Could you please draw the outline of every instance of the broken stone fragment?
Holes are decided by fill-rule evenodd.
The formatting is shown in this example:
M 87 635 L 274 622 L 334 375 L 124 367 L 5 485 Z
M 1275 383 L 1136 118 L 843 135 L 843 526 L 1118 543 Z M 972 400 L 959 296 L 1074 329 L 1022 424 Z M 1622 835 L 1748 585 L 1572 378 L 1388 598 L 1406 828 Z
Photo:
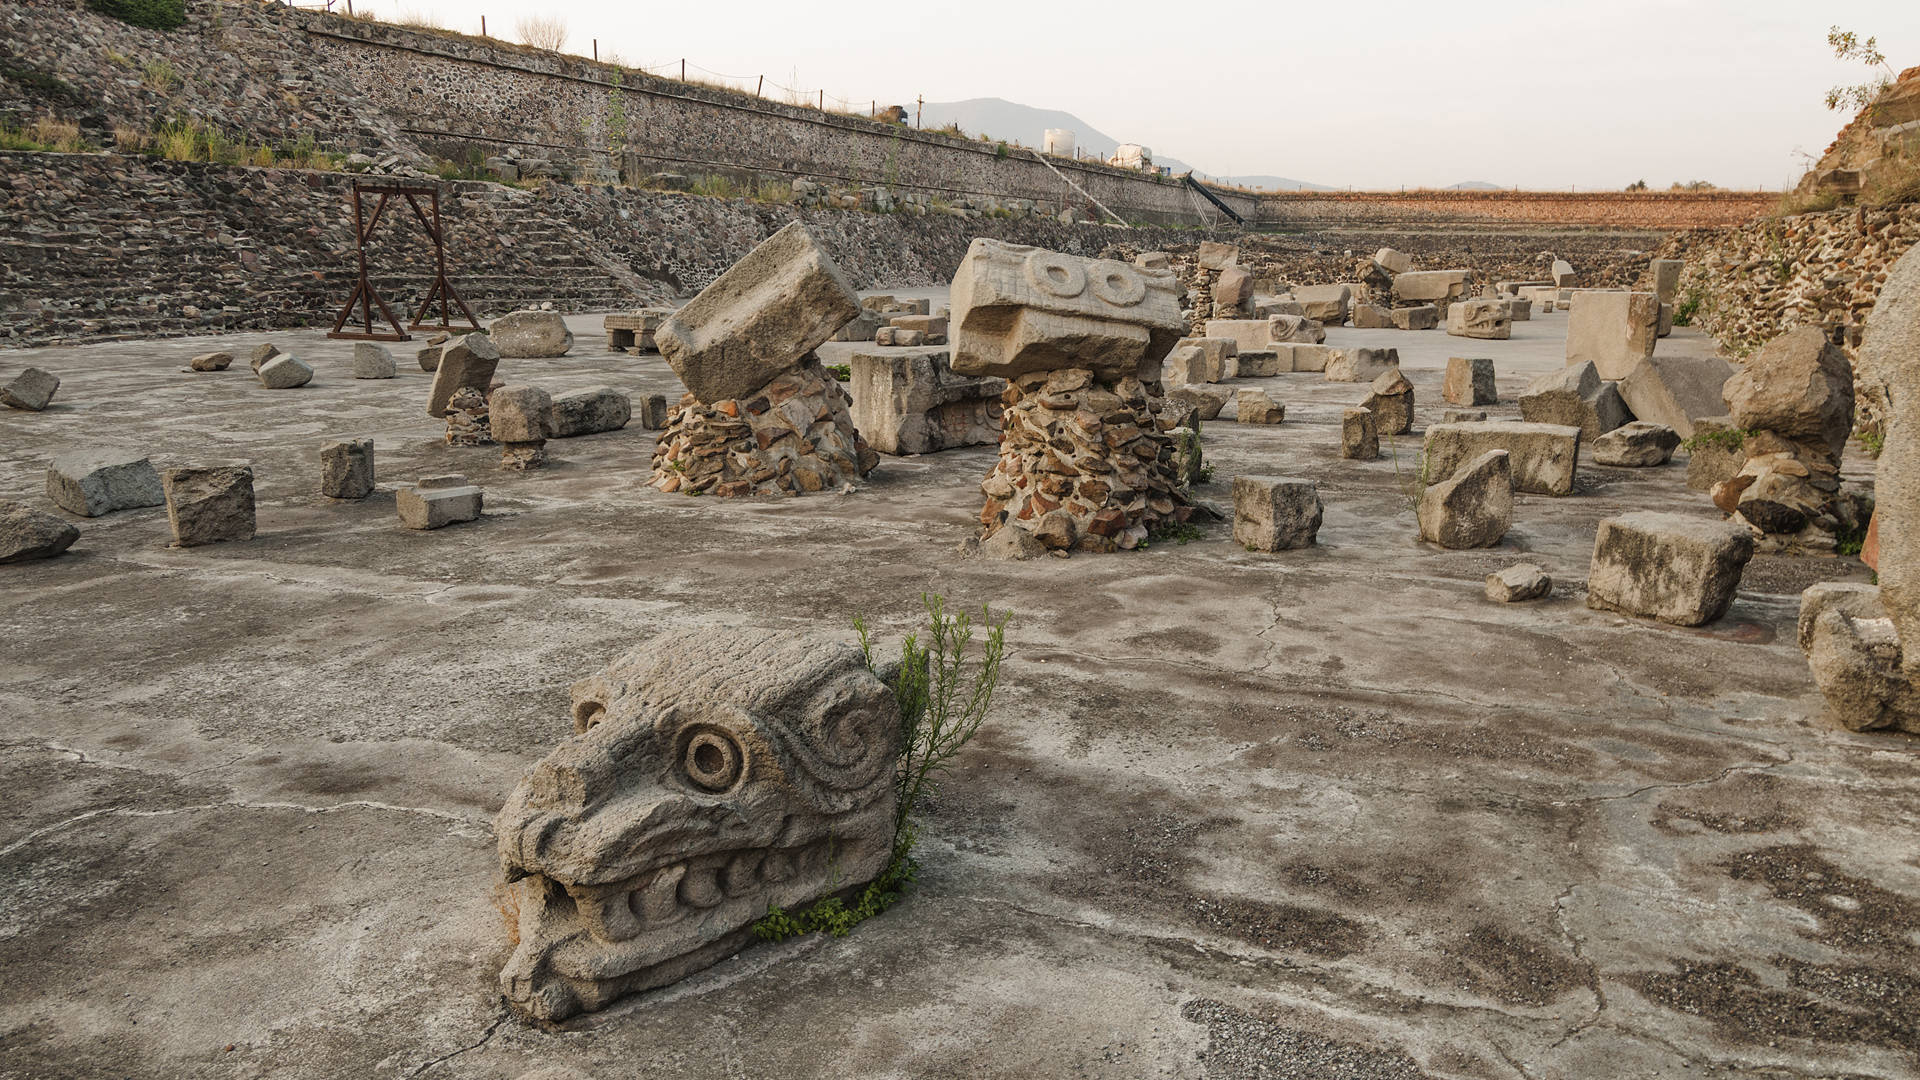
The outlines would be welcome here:
M 1511 525 L 1513 501 L 1511 469 L 1507 450 L 1497 449 L 1481 454 L 1447 478 L 1426 488 L 1418 504 L 1417 516 L 1421 538 L 1449 549 L 1490 547 L 1497 544 Z
M 1266 390 L 1253 388 L 1238 390 L 1236 401 L 1236 421 L 1242 424 L 1274 425 L 1284 422 L 1285 406 L 1273 400 Z
M 1526 422 L 1576 426 L 1580 428 L 1584 438 L 1590 441 L 1634 418 L 1619 394 L 1617 383 L 1602 381 L 1592 363 L 1587 361 L 1550 372 L 1535 379 L 1517 401 Z
M 1235 312 L 1243 310 L 1253 295 L 1252 277 L 1244 270 L 1237 267 L 1230 267 L 1220 272 L 1212 285 L 1212 296 L 1216 312 Z
M 279 348 L 270 342 L 259 344 L 249 352 L 249 366 L 251 371 L 257 374 L 262 366 L 274 357 L 281 354 Z
M 952 283 L 951 321 L 952 369 L 962 375 L 1010 378 L 1029 373 L 1073 368 L 1091 371 L 1098 380 L 1111 383 L 1125 378 L 1158 380 L 1160 364 L 1185 329 L 1175 298 L 1177 281 L 1170 271 L 1143 270 L 1112 260 L 1084 258 L 982 237 L 974 239 Z
M 668 422 L 668 401 L 664 394 L 652 394 L 643 399 L 640 414 L 642 428 L 646 430 L 660 430 L 666 427 Z
M 488 336 L 502 358 L 556 358 L 564 355 L 570 350 L 574 339 L 561 314 L 547 310 L 519 310 L 494 320 L 488 327 Z
M 1455 423 L 1487 421 L 1489 414 L 1484 410 L 1447 409 L 1442 411 L 1441 422 L 1450 424 Z
M 1797 643 L 1804 653 L 1812 647 L 1815 620 L 1825 611 L 1835 610 L 1855 619 L 1885 618 L 1886 612 L 1881 601 L 1880 589 L 1877 585 L 1854 582 L 1819 582 L 1803 591 L 1797 621 Z
M 1228 346 L 1225 356 L 1231 356 L 1239 351 L 1270 348 L 1275 339 L 1273 335 L 1276 328 L 1271 319 L 1245 319 L 1217 318 L 1205 322 L 1205 336 L 1200 338 L 1181 338 L 1174 347 L 1210 342 L 1223 343 Z M 1217 352 L 1221 345 L 1209 345 L 1210 351 Z
M 0 389 L 0 403 L 14 409 L 29 411 L 42 411 L 49 405 L 61 382 L 59 378 L 44 370 L 36 367 L 29 367 Z
M 372 439 L 335 441 L 322 448 L 320 456 L 321 468 L 320 491 L 324 497 L 343 500 L 360 500 L 368 496 L 375 487 L 373 448 Z
M 1190 406 L 1201 420 L 1214 420 L 1218 418 L 1230 396 L 1230 391 L 1223 387 L 1186 385 L 1169 391 L 1166 400 Z
M 281 353 L 269 359 L 259 367 L 257 374 L 262 385 L 269 389 L 291 389 L 307 385 L 314 377 L 314 368 L 291 354 Z
M 1584 290 L 1574 293 L 1569 315 L 1565 356 L 1569 366 L 1592 362 L 1602 380 L 1622 380 L 1644 360 L 1653 355 L 1657 337 L 1660 298 L 1652 293 Z
M 54 557 L 68 549 L 79 537 L 79 530 L 70 523 L 17 501 L 0 500 L 0 565 Z
M 1315 483 L 1306 479 L 1268 476 L 1242 475 L 1234 477 L 1232 487 L 1234 504 L 1232 533 L 1234 542 L 1254 551 L 1273 552 L 1303 548 L 1314 544 L 1325 512 Z
M 1587 606 L 1687 626 L 1698 626 L 1718 619 L 1726 612 L 1755 546 L 1750 529 L 1736 522 L 1704 519 L 1690 515 L 1642 511 L 1603 520 L 1598 527 L 1589 575 Z
M 1354 460 L 1376 460 L 1379 456 L 1377 418 L 1371 410 L 1366 408 L 1347 408 L 1342 413 L 1341 452 L 1342 458 Z
M 1410 256 L 1389 247 L 1382 247 L 1374 254 L 1373 261 L 1379 264 L 1394 276 L 1412 271 L 1414 264 Z
M 1655 467 L 1667 464 L 1682 439 L 1669 427 L 1644 421 L 1634 421 L 1601 435 L 1590 444 L 1590 453 L 1594 463 L 1617 467 Z
M 653 638 L 572 687 L 573 735 L 527 771 L 495 819 L 497 847 L 517 924 L 499 986 L 513 1010 L 541 1020 L 557 1020 L 684 977 L 735 954 L 753 938 L 752 925 L 772 909 L 796 910 L 880 875 L 893 852 L 900 723 L 894 691 L 868 668 L 858 647 L 804 633 L 702 626 Z
M 1546 596 L 1552 591 L 1552 580 L 1539 566 L 1529 563 L 1520 563 L 1488 575 L 1485 582 L 1485 596 L 1492 601 L 1502 603 L 1524 602 Z
M 395 492 L 398 516 L 405 527 L 417 530 L 437 529 L 452 524 L 476 520 L 481 514 L 483 502 L 482 489 L 469 483 L 464 475 L 450 474 L 422 478 L 413 485 L 398 487 Z
M 1236 378 L 1256 378 L 1277 376 L 1291 370 L 1291 348 L 1287 348 L 1284 354 L 1276 349 L 1241 350 L 1235 357 Z
M 1443 383 L 1442 397 L 1446 402 L 1463 406 L 1493 405 L 1498 403 L 1494 364 L 1491 358 L 1473 358 L 1453 357 L 1448 360 Z
M 1619 384 L 1620 395 L 1635 418 L 1669 426 L 1684 439 L 1693 436 L 1695 418 L 1725 415 L 1723 389 L 1734 371 L 1727 362 L 1717 357 L 1654 355 L 1640 361 Z
M 223 371 L 228 369 L 234 360 L 234 355 L 229 352 L 216 351 L 197 355 L 191 358 L 189 362 L 190 371 L 203 372 Z
M 1447 270 L 1415 271 L 1396 274 L 1393 280 L 1392 296 L 1396 309 L 1424 305 L 1434 306 L 1436 316 L 1450 303 L 1465 296 L 1471 271 L 1461 269 Z
M 1390 318 L 1395 328 L 1408 331 L 1423 331 L 1437 328 L 1440 320 L 1439 307 L 1428 304 L 1421 304 L 1405 307 L 1394 308 L 1390 312 Z
M 427 415 L 435 417 L 445 416 L 456 391 L 465 388 L 475 390 L 483 396 L 487 393 L 500 357 L 498 350 L 485 334 L 469 334 L 449 341 L 442 346 L 427 404 Z
M 618 430 L 624 427 L 632 417 L 631 399 L 627 395 L 609 387 L 600 387 L 563 395 L 552 400 L 552 408 L 548 426 L 550 438 L 570 438 Z M 660 402 L 660 421 L 664 423 L 665 395 L 654 395 Z
M 1353 305 L 1351 316 L 1353 327 L 1363 329 L 1391 329 L 1394 325 L 1390 310 L 1384 307 L 1365 303 Z
M 1369 394 L 1361 403 L 1361 407 L 1373 413 L 1376 432 L 1382 435 L 1398 435 L 1412 431 L 1414 419 L 1415 393 L 1412 385 L 1396 364 L 1372 380 Z
M 1580 432 L 1577 427 L 1520 422 L 1490 421 L 1431 425 L 1425 435 L 1425 460 L 1432 476 L 1451 476 L 1462 464 L 1496 448 L 1509 452 L 1513 487 L 1516 491 L 1556 495 L 1572 494 L 1577 467 Z
M 1196 257 L 1201 270 L 1221 271 L 1238 266 L 1239 249 L 1236 245 L 1215 241 L 1203 241 L 1199 246 Z
M 251 539 L 255 534 L 255 499 L 251 466 L 196 466 L 168 468 L 162 472 L 161 478 L 173 540 L 171 546 L 180 548 Z
M 1839 462 L 1854 424 L 1854 374 L 1843 350 L 1818 327 L 1803 326 L 1776 337 L 1748 357 L 1721 389 L 1729 414 L 1737 427 L 1753 431 L 1770 431 L 1786 438 L 1825 449 L 1827 460 Z
M 793 222 L 769 237 L 659 326 L 655 333 L 655 343 L 697 401 L 706 404 L 747 397 L 797 365 L 859 312 L 860 304 L 844 273 L 801 222 Z
M 1352 288 L 1345 284 L 1299 285 L 1293 289 L 1294 299 L 1301 304 L 1305 317 L 1324 326 L 1341 326 L 1347 321 L 1349 305 L 1352 298 Z
M 373 380 L 393 378 L 396 374 L 396 362 L 390 350 L 376 342 L 355 342 L 351 371 L 354 379 Z
M 502 465 L 507 468 L 523 470 L 542 466 L 547 459 L 544 449 L 554 402 L 544 389 L 529 385 L 507 385 L 494 390 L 488 399 L 490 434 L 493 440 L 502 444 Z
M 1266 336 L 1267 344 L 1286 343 L 1316 345 L 1324 343 L 1326 335 L 1323 324 L 1302 315 L 1276 314 L 1268 317 Z
M 427 339 L 427 343 L 416 351 L 416 359 L 423 371 L 431 372 L 437 369 L 443 349 L 451 335 L 444 333 L 438 333 Z
M 982 540 L 977 540 L 978 551 L 982 556 L 1011 561 L 1023 561 L 1047 554 L 1048 548 L 1028 530 L 1018 526 L 1006 526 Z
M 1324 368 L 1324 377 L 1327 381 L 1344 382 L 1371 382 L 1399 366 L 1399 356 L 1396 348 L 1353 348 L 1329 349 Z M 1303 350 L 1295 349 L 1295 370 L 1311 370 L 1300 365 L 1299 358 Z
M 1920 734 L 1920 693 L 1903 666 L 1904 651 L 1894 620 L 1882 614 L 1878 617 L 1858 616 L 1836 607 L 1819 613 L 1813 622 L 1810 645 L 1807 650 L 1809 666 L 1826 702 L 1826 716 L 1839 725 L 1853 731 L 1892 729 Z
M 943 349 L 880 354 L 856 351 L 849 360 L 853 423 L 875 450 L 885 454 L 910 455 L 999 442 L 1004 408 L 1001 398 L 1009 386 L 1005 379 L 962 376 L 952 372 L 947 351 Z
M 160 476 L 146 455 L 131 451 L 102 449 L 62 454 L 50 463 L 46 479 L 46 494 L 49 500 L 68 512 L 87 517 L 95 517 L 121 510 L 163 505 L 166 499 Z

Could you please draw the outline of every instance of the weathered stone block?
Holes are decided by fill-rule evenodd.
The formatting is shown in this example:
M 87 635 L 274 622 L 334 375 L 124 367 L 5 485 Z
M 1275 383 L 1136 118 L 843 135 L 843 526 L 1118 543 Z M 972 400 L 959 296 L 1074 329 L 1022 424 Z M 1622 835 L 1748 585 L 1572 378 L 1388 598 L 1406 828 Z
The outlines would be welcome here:
M 1685 261 L 1669 259 L 1655 259 L 1650 261 L 1649 268 L 1653 284 L 1653 290 L 1662 304 L 1670 304 L 1675 301 Z
M 1415 399 L 1414 388 L 1396 363 L 1371 382 L 1369 395 L 1360 404 L 1374 415 L 1377 433 L 1385 435 L 1397 435 L 1410 432 L 1413 426 Z
M 1295 344 L 1290 346 L 1293 372 L 1327 372 L 1335 356 L 1345 352 L 1327 345 Z M 1358 378 L 1350 378 L 1337 381 L 1363 381 Z M 1353 361 L 1349 360 L 1342 362 L 1351 367 Z M 1393 352 L 1397 360 L 1397 350 L 1387 350 Z
M 1598 464 L 1619 467 L 1655 467 L 1667 464 L 1682 439 L 1669 427 L 1644 421 L 1634 421 L 1599 436 L 1590 444 L 1591 459 Z
M 324 497 L 345 500 L 360 500 L 371 494 L 375 486 L 374 451 L 373 440 L 338 440 L 322 448 L 320 456 L 321 469 L 320 490 Z
M 1416 271 L 1396 274 L 1393 280 L 1392 294 L 1396 307 L 1432 303 L 1437 311 L 1464 296 L 1472 272 L 1467 270 L 1433 270 L 1429 271 Z
M 362 341 L 355 343 L 351 370 L 354 378 L 374 380 L 392 378 L 396 376 L 396 362 L 390 350 L 380 344 Z
M 499 352 L 485 334 L 469 334 L 449 341 L 442 346 L 427 404 L 427 415 L 435 417 L 445 416 L 452 396 L 460 389 L 471 389 L 483 396 L 487 394 L 500 357 Z
M 1577 283 L 1577 275 L 1573 267 L 1565 259 L 1554 259 L 1551 265 L 1550 276 L 1557 287 L 1564 288 L 1573 288 Z
M 1804 653 L 1812 648 L 1815 623 L 1819 615 L 1828 610 L 1834 610 L 1856 619 L 1886 618 L 1879 586 L 1867 583 L 1819 582 L 1803 590 L 1797 622 L 1797 642 Z
M 264 342 L 250 351 L 249 356 L 249 362 L 250 370 L 256 374 L 265 363 L 281 353 L 278 347 L 270 342 Z
M 488 397 L 490 433 L 494 441 L 502 443 L 520 443 L 544 440 L 548 437 L 548 424 L 553 405 L 550 395 L 540 387 L 513 383 L 494 390 Z
M 1321 344 L 1325 339 L 1325 329 L 1319 322 L 1299 315 L 1276 314 L 1268 317 L 1268 330 L 1267 339 L 1271 343 Z
M 1344 382 L 1371 382 L 1399 365 L 1398 349 L 1389 348 L 1383 349 L 1355 347 L 1330 350 L 1324 368 L 1324 377 L 1327 381 Z M 1295 350 L 1296 370 L 1310 370 L 1299 366 L 1299 350 Z
M 61 382 L 59 378 L 44 370 L 36 367 L 29 367 L 0 389 L 0 403 L 14 409 L 29 411 L 42 411 L 49 405 Z
M 1395 328 L 1410 331 L 1432 330 L 1438 327 L 1440 319 L 1439 307 L 1423 304 L 1392 309 L 1390 316 Z
M 95 517 L 116 511 L 162 505 L 166 500 L 160 476 L 146 455 L 111 448 L 71 452 L 54 458 L 49 467 L 46 479 L 46 495 L 54 504 L 71 513 L 86 517 Z
M 1177 281 L 1171 271 L 1141 270 L 1117 261 L 1082 258 L 986 238 L 974 239 L 952 286 L 953 370 L 961 375 L 1009 377 L 1030 373 L 1081 367 L 1107 383 L 1128 377 L 1157 379 L 1159 364 L 1185 329 L 1175 297 Z
M 1451 476 L 1462 464 L 1496 448 L 1509 451 L 1513 488 L 1518 491 L 1554 495 L 1572 494 L 1577 467 L 1580 430 L 1576 427 L 1523 422 L 1488 421 L 1475 423 L 1437 424 L 1426 429 L 1425 456 L 1429 476 Z
M 565 355 L 573 343 L 573 337 L 560 312 L 528 309 L 516 311 L 494 320 L 488 327 L 488 337 L 503 358 L 553 358 Z
M 1294 299 L 1302 304 L 1304 317 L 1319 322 L 1324 326 L 1338 326 L 1346 322 L 1352 295 L 1351 287 L 1343 284 L 1297 286 L 1293 290 Z
M 661 325 L 654 334 L 658 348 L 698 401 L 707 404 L 748 396 L 793 367 L 857 314 L 860 304 L 844 273 L 801 222 L 793 222 L 760 244 Z M 962 286 L 956 278 L 955 311 L 964 304 Z
M 1213 271 L 1221 271 L 1238 265 L 1239 249 L 1235 245 L 1214 241 L 1203 241 L 1199 246 L 1196 257 L 1199 265 L 1202 269 Z
M 257 373 L 261 384 L 268 389 L 290 389 L 307 385 L 314 377 L 314 369 L 296 356 L 281 352 L 261 365 Z
M 1200 420 L 1212 420 L 1217 419 L 1231 393 L 1224 387 L 1189 385 L 1168 391 L 1165 399 L 1193 408 Z
M 1803 440 L 1825 449 L 1833 462 L 1839 462 L 1853 427 L 1854 405 L 1854 374 L 1843 350 L 1831 342 L 1823 330 L 1805 325 L 1778 336 L 1748 357 L 1723 385 L 1723 398 L 1734 423 L 1742 429 L 1771 431 L 1792 440 Z
M 1511 321 L 1507 309 L 1498 300 L 1473 299 L 1452 303 L 1448 309 L 1447 334 L 1480 339 L 1507 339 L 1511 337 Z
M 1379 446 L 1377 422 L 1374 412 L 1365 408 L 1347 408 L 1342 415 L 1341 450 L 1342 458 L 1354 460 L 1376 460 L 1379 456 Z
M 1382 306 L 1365 303 L 1353 305 L 1351 316 L 1353 327 L 1363 329 L 1392 329 L 1394 325 L 1390 310 Z
M 600 387 L 570 393 L 553 399 L 548 424 L 548 438 L 570 438 L 618 430 L 627 425 L 632 415 L 631 399 L 627 395 L 609 387 Z M 662 423 L 664 423 L 664 395 L 658 395 L 662 403 Z
M 909 455 L 998 442 L 1002 428 L 1003 407 L 1000 399 L 1009 385 L 1003 378 L 961 376 L 952 372 L 947 351 L 943 349 L 889 354 L 855 353 L 850 360 L 853 423 L 874 449 L 884 454 Z
M 1240 378 L 1270 377 L 1291 371 L 1292 350 L 1289 346 L 1284 353 L 1277 349 L 1241 350 L 1235 357 L 1236 376 Z
M 1230 267 L 1220 272 L 1210 288 L 1216 311 L 1242 311 L 1253 296 L 1253 279 L 1246 271 L 1238 267 Z
M 1234 352 L 1246 350 L 1258 350 L 1270 348 L 1275 339 L 1272 333 L 1273 327 L 1270 319 L 1210 319 L 1205 324 L 1205 338 L 1196 340 L 1219 340 L 1232 342 Z M 1181 339 L 1191 344 L 1196 339 Z
M 196 372 L 204 372 L 223 371 L 228 369 L 235 358 L 231 352 L 217 351 L 196 355 L 189 362 L 189 370 Z
M 1602 380 L 1622 380 L 1643 361 L 1653 355 L 1657 338 L 1659 299 L 1654 293 L 1581 290 L 1574 293 L 1568 323 L 1566 355 L 1568 366 L 1592 362 Z
M 1619 384 L 1619 394 L 1636 418 L 1672 427 L 1683 439 L 1693 436 L 1695 418 L 1725 415 L 1723 388 L 1733 372 L 1726 361 L 1711 356 L 1649 356 L 1641 361 Z
M 1750 530 L 1738 523 L 1670 513 L 1636 512 L 1602 520 L 1597 533 L 1588 582 L 1588 606 L 1688 626 L 1704 625 L 1724 615 L 1755 547 Z
M 79 530 L 71 524 L 20 502 L 0 499 L 0 565 L 10 564 L 54 557 L 68 549 L 79 538 Z
M 1169 356 L 1167 366 L 1171 373 L 1164 376 L 1168 381 L 1181 384 L 1215 383 L 1234 377 L 1237 373 L 1237 360 L 1238 346 L 1234 339 L 1222 337 L 1180 338 Z M 1197 357 L 1181 351 L 1189 348 L 1201 350 Z M 1177 360 L 1174 354 L 1181 354 Z
M 1315 542 L 1324 511 L 1315 483 L 1305 479 L 1269 476 L 1244 475 L 1233 478 L 1234 517 L 1232 533 L 1234 542 L 1252 550 L 1274 552 L 1308 547 Z
M 1518 400 L 1523 419 L 1529 422 L 1578 426 L 1585 438 L 1591 440 L 1629 421 L 1633 416 L 1619 395 L 1618 384 L 1601 380 L 1591 361 L 1550 372 L 1536 378 Z
M 1469 358 L 1453 357 L 1448 360 L 1444 378 L 1442 396 L 1445 401 L 1462 406 L 1492 405 L 1498 402 L 1494 365 L 1491 358 Z
M 451 524 L 476 520 L 481 514 L 483 503 L 482 489 L 469 483 L 464 475 L 452 474 L 423 478 L 413 485 L 396 488 L 396 506 L 399 517 L 405 527 L 417 530 L 432 530 Z
M 1236 420 L 1243 424 L 1271 425 L 1283 423 L 1285 414 L 1284 405 L 1273 400 L 1265 390 L 1252 388 L 1239 390 L 1236 399 Z
M 246 540 L 255 536 L 255 501 L 251 466 L 199 466 L 168 468 L 160 475 L 173 537 L 172 546 L 181 548 L 228 541 Z
M 1379 264 L 1392 274 L 1399 275 L 1412 271 L 1414 263 L 1412 257 L 1391 248 L 1383 247 L 1377 251 L 1373 257 L 1373 261 Z
M 652 394 L 643 399 L 641 411 L 641 427 L 646 430 L 662 430 L 667 426 L 669 409 L 666 396 L 661 394 Z
M 1498 543 L 1512 523 L 1512 473 L 1507 450 L 1488 450 L 1460 467 L 1447 478 L 1426 488 L 1418 504 L 1417 516 L 1421 538 L 1449 549 L 1489 547 Z
M 1502 603 L 1522 602 L 1546 596 L 1552 591 L 1552 579 L 1536 565 L 1523 562 L 1488 575 L 1485 584 L 1485 596 L 1492 601 Z

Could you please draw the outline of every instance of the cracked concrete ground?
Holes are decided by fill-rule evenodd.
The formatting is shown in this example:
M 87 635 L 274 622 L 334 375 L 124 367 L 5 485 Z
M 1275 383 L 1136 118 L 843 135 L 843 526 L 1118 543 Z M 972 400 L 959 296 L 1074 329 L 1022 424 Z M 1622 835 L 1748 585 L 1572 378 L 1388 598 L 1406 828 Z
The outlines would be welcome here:
M 652 435 L 639 429 L 553 443 L 554 468 L 501 472 L 495 448 L 451 450 L 422 410 L 428 382 L 403 346 L 397 380 L 347 379 L 349 345 L 301 332 L 272 338 L 319 367 L 309 388 L 267 392 L 245 372 L 183 374 L 185 357 L 253 336 L 0 353 L 0 370 L 38 363 L 64 378 L 54 410 L 0 415 L 0 496 L 40 504 L 46 459 L 65 448 L 124 442 L 176 463 L 244 457 L 257 468 L 260 534 L 254 541 L 171 551 L 159 508 L 80 522 L 82 540 L 58 560 L 0 568 L 0 1077 L 513 1077 L 547 1064 L 602 1077 L 1904 1077 L 1920 1071 L 1920 897 L 1913 739 L 1831 728 L 1793 637 L 1798 591 L 1815 580 L 1865 577 L 1854 559 L 1758 557 L 1724 621 L 1692 631 L 1587 610 L 1581 586 L 1597 520 L 1633 507 L 1715 514 L 1675 465 L 1648 471 L 1584 466 L 1575 497 L 1516 496 L 1516 526 L 1496 551 L 1449 552 L 1421 545 L 1401 482 L 1417 443 L 1373 464 L 1338 460 L 1338 411 L 1365 391 L 1300 374 L 1259 381 L 1290 407 L 1283 426 L 1208 425 L 1216 502 L 1240 471 L 1314 477 L 1328 506 L 1318 548 L 1269 556 L 1233 546 L 1226 526 L 1137 553 L 1013 564 L 959 559 L 991 448 L 887 461 L 856 495 L 733 501 L 662 495 L 645 486 Z M 736 622 L 846 638 L 860 613 L 897 639 L 926 591 L 1015 613 L 998 707 L 925 818 L 920 884 L 901 905 L 846 937 L 753 948 L 692 979 L 553 1028 L 507 1018 L 493 985 L 507 950 L 489 820 L 521 772 L 568 731 L 567 685 L 658 630 L 691 622 Z M 1436 419 L 1446 355 L 1494 356 L 1505 402 L 1561 357 L 1564 315 L 1516 325 L 1512 342 L 1339 329 L 1331 341 L 1397 344 L 1418 393 L 1420 427 Z M 573 357 L 504 363 L 503 375 L 561 391 L 596 385 L 678 393 L 660 358 L 604 354 L 584 317 Z M 427 534 L 398 526 L 391 485 L 456 469 L 487 486 L 485 519 Z M 315 494 L 319 445 L 339 436 L 373 437 L 383 490 L 362 503 L 332 504 Z M 1547 601 L 1502 607 L 1481 598 L 1484 575 L 1525 557 L 1557 579 Z M 1662 349 L 1702 348 L 1684 331 Z

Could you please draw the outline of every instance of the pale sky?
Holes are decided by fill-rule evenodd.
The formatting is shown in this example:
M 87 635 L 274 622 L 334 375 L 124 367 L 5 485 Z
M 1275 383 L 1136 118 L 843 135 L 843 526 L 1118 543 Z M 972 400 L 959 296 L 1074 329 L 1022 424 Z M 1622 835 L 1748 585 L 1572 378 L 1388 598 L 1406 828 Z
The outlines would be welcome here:
M 1874 72 L 1834 60 L 1825 40 L 1831 23 L 1877 38 L 1895 72 L 1920 63 L 1920 0 L 1606 0 L 1549 0 L 1468 7 L 1386 0 L 1367 2 L 1042 3 L 978 0 L 965 4 L 800 5 L 788 0 L 637 4 L 630 0 L 374 0 L 355 4 L 387 19 L 409 11 L 473 33 L 483 12 L 494 36 L 511 37 L 518 17 L 551 13 L 567 20 L 570 51 L 587 54 L 593 38 L 627 62 L 659 69 L 689 64 L 860 102 L 903 103 L 994 97 L 1075 114 L 1097 129 L 1218 175 L 1273 174 L 1326 185 L 1381 189 L 1481 180 L 1518 187 L 1618 189 L 1639 178 L 1659 188 L 1678 180 L 1775 189 L 1799 179 L 1806 154 L 1819 155 L 1848 117 L 1823 107 L 1829 86 L 1866 81 Z

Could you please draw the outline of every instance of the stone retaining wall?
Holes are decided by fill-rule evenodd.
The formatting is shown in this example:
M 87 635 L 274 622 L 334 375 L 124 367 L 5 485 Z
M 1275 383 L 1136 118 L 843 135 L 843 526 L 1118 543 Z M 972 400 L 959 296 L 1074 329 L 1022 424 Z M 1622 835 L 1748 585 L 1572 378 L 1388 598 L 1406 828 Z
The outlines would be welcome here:
M 1777 204 L 1779 194 L 1762 192 L 1626 192 L 1592 193 L 1512 191 L 1448 191 L 1420 190 L 1405 192 L 1289 192 L 1260 195 L 1260 222 L 1281 229 L 1369 226 L 1528 225 L 1580 226 L 1661 231 L 1683 228 L 1730 226 L 1747 221 Z

